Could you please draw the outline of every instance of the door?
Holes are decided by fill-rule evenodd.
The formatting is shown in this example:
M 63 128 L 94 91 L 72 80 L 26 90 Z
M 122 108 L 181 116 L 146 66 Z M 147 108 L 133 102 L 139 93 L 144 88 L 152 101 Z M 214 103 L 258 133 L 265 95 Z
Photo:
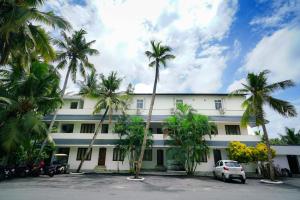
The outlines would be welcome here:
M 215 166 L 216 164 L 219 160 L 222 160 L 221 152 L 220 149 L 214 149 L 213 151 Z
M 299 167 L 299 163 L 296 155 L 287 155 L 287 158 L 290 169 L 293 174 L 299 174 L 300 172 Z
M 218 164 L 216 168 L 217 176 L 220 177 L 222 176 L 223 166 L 223 162 L 221 161 L 219 162 L 218 163 Z
M 157 152 L 157 166 L 163 166 L 164 164 L 164 153 L 162 149 L 158 149 Z
M 98 165 L 100 166 L 104 166 L 105 165 L 106 155 L 106 148 L 100 148 L 99 150 Z

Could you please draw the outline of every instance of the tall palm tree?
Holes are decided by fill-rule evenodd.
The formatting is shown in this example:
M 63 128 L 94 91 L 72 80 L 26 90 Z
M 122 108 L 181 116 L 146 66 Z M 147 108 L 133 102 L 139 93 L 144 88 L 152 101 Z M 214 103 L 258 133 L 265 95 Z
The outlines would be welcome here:
M 100 120 L 96 128 L 92 139 L 85 154 L 81 159 L 81 161 L 77 169 L 77 172 L 80 172 L 82 166 L 85 160 L 90 152 L 98 134 L 105 119 L 108 113 L 109 115 L 110 122 L 111 120 L 113 110 L 117 111 L 121 109 L 124 113 L 127 108 L 129 100 L 130 102 L 132 90 L 131 85 L 129 85 L 126 92 L 119 92 L 120 87 L 122 79 L 118 77 L 116 72 L 111 72 L 106 78 L 102 73 L 100 76 L 101 81 L 98 85 L 96 78 L 98 76 L 92 73 L 87 79 L 88 80 L 86 85 L 80 84 L 83 86 L 80 90 L 80 95 L 86 96 L 91 98 L 98 99 L 94 109 L 94 114 L 99 113 L 104 110 Z M 92 82 L 97 84 L 88 84 Z M 90 90 L 86 88 L 90 86 Z
M 51 38 L 41 25 L 53 26 L 53 28 L 70 29 L 71 27 L 67 21 L 51 12 L 44 12 L 37 9 L 44 4 L 44 0 L 24 0 L 20 1 L 14 0 L 0 0 L 0 65 L 7 64 L 10 58 L 21 58 L 23 64 L 27 64 L 30 60 L 30 58 L 34 52 L 38 54 L 46 61 L 54 59 L 55 55 L 55 52 L 50 43 Z
M 252 117 L 255 117 L 257 127 L 258 126 L 262 126 L 264 140 L 266 144 L 268 151 L 268 158 L 270 175 L 270 179 L 273 180 L 275 179 L 274 175 L 274 171 L 272 163 L 272 155 L 267 130 L 265 125 L 266 123 L 264 108 L 263 106 L 266 105 L 270 106 L 273 110 L 277 112 L 281 115 L 285 117 L 292 117 L 297 115 L 295 107 L 288 102 L 280 99 L 274 98 L 271 94 L 277 90 L 284 89 L 294 86 L 294 84 L 291 80 L 287 80 L 279 82 L 269 84 L 267 80 L 267 75 L 269 72 L 267 69 L 257 74 L 253 73 L 249 73 L 247 76 L 247 84 L 242 84 L 243 88 L 235 91 L 231 94 L 244 94 L 248 95 L 247 99 L 243 103 L 242 105 L 245 109 L 244 113 L 241 120 L 241 125 L 246 126 L 249 122 Z
M 148 131 L 150 127 L 150 125 L 152 114 L 155 99 L 157 83 L 159 79 L 159 70 L 161 65 L 166 66 L 167 61 L 175 58 L 175 56 L 169 53 L 173 50 L 169 46 L 165 46 L 161 45 L 161 42 L 160 42 L 151 41 L 151 51 L 147 51 L 145 52 L 146 56 L 150 59 L 149 67 L 155 67 L 155 76 L 152 95 L 149 111 L 145 129 L 143 141 L 141 151 L 137 165 L 136 171 L 135 178 L 138 178 L 141 169 L 144 153 L 146 146 Z
M 54 40 L 54 42 L 60 49 L 57 56 L 56 61 L 58 61 L 57 69 L 63 69 L 67 66 L 67 71 L 61 93 L 61 97 L 64 96 L 68 81 L 70 74 L 72 77 L 73 82 L 76 82 L 76 77 L 78 69 L 82 77 L 86 78 L 86 69 L 95 70 L 93 64 L 89 62 L 88 56 L 96 55 L 99 53 L 98 50 L 91 48 L 92 44 L 95 43 L 95 40 L 87 42 L 84 36 L 88 33 L 82 29 L 78 31 L 75 31 L 71 37 L 67 36 L 63 31 L 62 34 L 63 40 Z M 47 134 L 50 141 L 49 135 L 53 127 L 57 114 L 58 110 L 56 110 L 53 115 Z M 48 140 L 45 140 L 42 145 L 41 150 L 42 151 L 46 144 Z
M 292 145 L 296 145 L 300 144 L 300 129 L 297 134 L 296 132 L 295 134 L 295 130 L 296 129 L 292 128 L 285 127 L 285 135 L 280 135 L 282 141 L 286 144 Z

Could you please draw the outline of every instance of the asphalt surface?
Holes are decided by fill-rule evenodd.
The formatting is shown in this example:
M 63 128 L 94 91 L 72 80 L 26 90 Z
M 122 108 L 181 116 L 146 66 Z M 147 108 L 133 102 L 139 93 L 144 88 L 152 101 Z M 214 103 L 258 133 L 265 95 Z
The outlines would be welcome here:
M 34 178 L 23 178 L 8 180 L 0 183 L 0 200 L 46 200 L 51 199 L 74 200 L 109 200 L 118 199 L 143 200 L 154 199 L 159 200 L 161 199 L 166 200 L 170 199 L 175 200 L 201 199 L 206 200 L 214 199 L 244 200 L 249 199 L 254 200 L 278 200 L 300 200 L 300 178 L 293 178 L 285 179 L 283 185 L 271 185 L 259 183 L 258 179 L 248 179 L 246 184 L 241 184 L 237 181 L 226 183 L 206 177 L 189 178 L 185 177 L 145 176 L 145 180 L 141 182 L 127 180 L 126 176 L 106 175 L 57 175 L 52 178 L 45 176 Z

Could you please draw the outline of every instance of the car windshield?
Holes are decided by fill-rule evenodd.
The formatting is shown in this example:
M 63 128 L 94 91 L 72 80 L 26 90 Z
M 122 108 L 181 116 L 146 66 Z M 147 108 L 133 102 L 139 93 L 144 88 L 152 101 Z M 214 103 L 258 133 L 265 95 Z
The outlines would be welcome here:
M 225 165 L 229 167 L 240 167 L 240 164 L 237 162 L 225 162 Z

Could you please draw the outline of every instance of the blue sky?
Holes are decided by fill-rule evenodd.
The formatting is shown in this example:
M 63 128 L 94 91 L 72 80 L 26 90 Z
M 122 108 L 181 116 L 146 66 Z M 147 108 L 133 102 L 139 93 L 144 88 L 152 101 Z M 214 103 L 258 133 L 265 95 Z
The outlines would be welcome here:
M 154 0 L 150 1 L 136 0 L 95 1 L 91 0 L 59 0 L 46 2 L 45 10 L 53 10 L 70 21 L 75 30 L 83 28 L 88 31 L 87 40 L 96 40 L 95 47 L 100 51 L 100 55 L 89 58 L 95 65 L 98 72 L 106 74 L 115 69 L 124 79 L 124 86 L 129 83 L 134 83 L 136 92 L 151 92 L 154 75 L 154 70 L 148 67 L 148 61 L 143 52 L 149 48 L 149 41 L 153 39 L 158 40 L 172 47 L 177 59 L 168 64 L 167 69 L 162 69 L 158 88 L 158 92 L 228 92 L 239 87 L 248 72 L 258 72 L 265 69 L 271 70 L 270 81 L 279 81 L 292 78 L 296 83 L 296 87 L 275 94 L 276 97 L 292 101 L 300 114 L 300 1 L 277 0 L 272 1 L 262 0 L 188 0 Z M 285 126 L 294 127 L 300 130 L 300 118 L 284 119 L 266 107 L 268 119 L 272 122 L 268 125 L 271 137 L 283 132 Z M 68 91 L 76 91 L 77 85 L 70 82 Z M 58 35 L 57 31 L 52 31 L 53 35 Z M 66 73 L 62 71 L 62 76 Z

